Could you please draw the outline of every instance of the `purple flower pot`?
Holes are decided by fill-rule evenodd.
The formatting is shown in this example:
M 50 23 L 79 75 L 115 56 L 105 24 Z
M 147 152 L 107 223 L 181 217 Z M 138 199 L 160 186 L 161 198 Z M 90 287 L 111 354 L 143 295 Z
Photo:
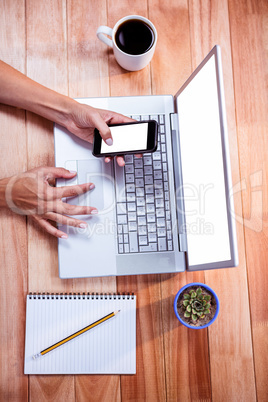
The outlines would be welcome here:
M 220 306 L 219 300 L 215 292 L 208 286 L 202 283 L 190 283 L 181 288 L 177 294 L 176 294 L 173 306 L 174 306 L 174 311 L 176 316 L 181 323 L 182 324 L 187 327 L 193 329 L 202 329 L 207 327 L 211 325 L 216 319 L 218 315 Z M 204 288 L 210 292 L 213 296 L 215 298 L 216 302 L 217 305 L 215 314 L 213 318 L 209 322 L 202 326 L 194 326 L 190 325 L 182 320 L 182 319 L 179 315 L 177 308 L 177 302 L 180 295 L 185 289 L 192 287 L 193 286 L 199 286 Z

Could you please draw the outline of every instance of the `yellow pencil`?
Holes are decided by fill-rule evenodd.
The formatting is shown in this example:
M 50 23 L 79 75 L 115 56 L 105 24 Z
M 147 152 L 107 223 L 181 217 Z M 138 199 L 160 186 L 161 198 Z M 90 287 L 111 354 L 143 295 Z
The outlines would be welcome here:
M 120 312 L 120 310 L 118 310 L 113 312 L 98 320 L 91 324 L 76 332 L 60 341 L 49 347 L 43 350 L 39 353 L 35 355 L 33 355 L 33 359 L 35 359 L 42 356 L 60 346 L 69 341 L 82 334 L 96 326 L 115 316 L 116 314 Z

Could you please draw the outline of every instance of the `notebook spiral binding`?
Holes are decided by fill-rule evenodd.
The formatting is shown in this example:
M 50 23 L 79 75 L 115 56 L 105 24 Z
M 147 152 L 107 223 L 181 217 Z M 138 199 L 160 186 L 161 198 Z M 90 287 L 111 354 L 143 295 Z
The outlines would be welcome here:
M 106 300 L 127 299 L 134 299 L 134 293 L 94 293 L 89 292 L 85 293 L 86 292 L 80 293 L 42 293 L 30 292 L 28 296 L 29 296 L 29 299 L 46 299 L 50 300 L 65 299 L 79 300 L 82 299 L 88 299 L 95 300 L 93 299 L 102 300 Z

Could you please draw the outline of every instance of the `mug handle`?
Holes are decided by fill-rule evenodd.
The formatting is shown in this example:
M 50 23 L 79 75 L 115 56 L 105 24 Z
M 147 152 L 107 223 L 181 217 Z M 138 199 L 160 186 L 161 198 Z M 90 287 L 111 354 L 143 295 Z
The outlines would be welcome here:
M 112 37 L 112 29 L 106 26 L 100 26 L 97 30 L 96 34 L 97 34 L 98 39 L 99 39 L 107 45 L 111 47 L 113 47 L 113 43 L 111 39 L 107 38 L 104 34 L 108 35 L 108 36 Z

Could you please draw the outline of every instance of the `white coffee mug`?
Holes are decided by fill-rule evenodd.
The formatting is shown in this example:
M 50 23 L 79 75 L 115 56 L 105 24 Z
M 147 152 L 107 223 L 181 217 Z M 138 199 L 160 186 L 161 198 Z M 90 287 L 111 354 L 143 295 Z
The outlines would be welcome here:
M 120 66 L 127 70 L 132 71 L 137 71 L 143 69 L 147 65 L 148 65 L 152 58 L 155 50 L 157 39 L 157 32 L 155 26 L 149 20 L 144 17 L 135 15 L 131 15 L 123 18 L 119 20 L 116 24 L 113 29 L 106 26 L 100 26 L 97 31 L 97 37 L 103 42 L 107 45 L 113 48 L 115 58 Z M 118 44 L 116 42 L 116 34 L 119 28 L 128 20 L 138 20 L 143 22 L 151 29 L 152 33 L 152 42 L 148 50 L 146 50 L 138 54 L 132 54 L 128 53 L 119 48 Z M 110 40 L 105 34 L 111 37 Z

